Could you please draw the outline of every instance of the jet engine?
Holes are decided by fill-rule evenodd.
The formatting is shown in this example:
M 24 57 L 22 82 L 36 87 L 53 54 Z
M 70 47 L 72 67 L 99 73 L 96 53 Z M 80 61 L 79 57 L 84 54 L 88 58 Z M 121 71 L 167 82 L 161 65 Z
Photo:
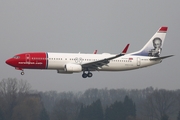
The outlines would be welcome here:
M 62 74 L 73 74 L 73 72 L 69 72 L 62 70 L 58 69 L 57 72 L 57 73 Z
M 81 72 L 82 70 L 82 66 L 77 64 L 66 64 L 64 67 L 64 71 L 69 72 Z

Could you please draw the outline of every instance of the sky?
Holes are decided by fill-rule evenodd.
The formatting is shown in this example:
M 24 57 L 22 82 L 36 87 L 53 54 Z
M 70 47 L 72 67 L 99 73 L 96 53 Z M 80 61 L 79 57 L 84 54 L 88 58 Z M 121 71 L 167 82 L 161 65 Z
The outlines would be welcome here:
M 150 1 L 148 0 L 143 1 L 139 0 L 128 1 L 124 0 L 50 0 L 0 0 L 0 51 L 1 55 L 0 60 L 0 80 L 8 78 L 14 78 L 26 80 L 31 84 L 32 89 L 40 91 L 49 91 L 51 90 L 60 92 L 69 91 L 83 91 L 92 88 L 103 89 L 101 88 L 114 89 L 122 88 L 127 89 L 141 89 L 152 86 L 154 88 L 175 90 L 180 88 L 180 73 L 179 75 L 180 68 L 179 61 L 180 57 L 178 53 L 180 49 L 179 45 L 180 37 L 179 31 L 180 25 L 179 7 L 180 1 L 176 0 L 171 1 L 167 0 Z M 145 68 L 122 72 L 93 72 L 93 78 L 82 79 L 82 73 L 77 73 L 69 75 L 65 74 L 58 74 L 56 70 L 25 70 L 25 75 L 20 75 L 20 71 L 4 63 L 6 60 L 18 53 L 42 51 L 47 52 L 52 52 L 91 53 L 97 48 L 98 53 L 109 53 L 116 54 L 122 51 L 126 44 L 131 43 L 128 52 L 129 53 L 140 50 L 152 36 L 161 26 L 168 26 L 168 30 L 161 55 L 175 55 L 175 56 L 164 60 L 160 64 Z

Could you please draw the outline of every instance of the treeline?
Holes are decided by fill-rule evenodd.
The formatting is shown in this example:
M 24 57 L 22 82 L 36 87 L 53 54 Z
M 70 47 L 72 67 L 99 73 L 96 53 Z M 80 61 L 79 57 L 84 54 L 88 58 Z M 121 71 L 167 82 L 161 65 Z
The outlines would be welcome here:
M 27 81 L 8 78 L 0 81 L 0 120 L 146 120 L 180 120 L 180 90 L 176 90 L 154 89 L 153 87 L 149 87 L 145 89 L 140 90 L 134 89 L 130 90 L 122 89 L 89 89 L 84 92 L 61 92 L 59 93 L 55 91 L 41 92 L 33 90 Z
M 78 120 L 125 120 L 129 118 L 134 119 L 136 118 L 136 111 L 135 104 L 127 95 L 124 100 L 124 102 L 118 101 L 117 101 L 109 106 L 106 107 L 105 112 L 104 114 L 103 111 L 103 110 L 100 99 L 99 99 L 91 104 L 92 105 L 85 106 L 83 105 L 81 106 L 78 118 Z

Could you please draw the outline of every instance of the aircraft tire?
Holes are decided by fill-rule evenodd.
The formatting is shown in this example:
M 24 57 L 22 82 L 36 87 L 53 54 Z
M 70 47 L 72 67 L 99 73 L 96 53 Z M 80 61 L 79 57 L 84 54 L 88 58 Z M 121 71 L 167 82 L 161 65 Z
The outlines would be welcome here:
M 88 77 L 92 77 L 93 75 L 90 71 L 87 75 Z
M 85 73 L 83 73 L 82 76 L 83 78 L 87 78 L 89 76 Z
M 21 75 L 24 75 L 24 72 L 21 72 Z

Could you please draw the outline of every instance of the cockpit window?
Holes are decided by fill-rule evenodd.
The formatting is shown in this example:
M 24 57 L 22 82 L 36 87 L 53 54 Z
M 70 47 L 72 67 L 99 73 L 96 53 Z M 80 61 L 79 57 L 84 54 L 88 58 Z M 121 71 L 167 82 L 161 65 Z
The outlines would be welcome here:
M 15 56 L 12 58 L 18 59 L 21 57 L 19 56 Z

